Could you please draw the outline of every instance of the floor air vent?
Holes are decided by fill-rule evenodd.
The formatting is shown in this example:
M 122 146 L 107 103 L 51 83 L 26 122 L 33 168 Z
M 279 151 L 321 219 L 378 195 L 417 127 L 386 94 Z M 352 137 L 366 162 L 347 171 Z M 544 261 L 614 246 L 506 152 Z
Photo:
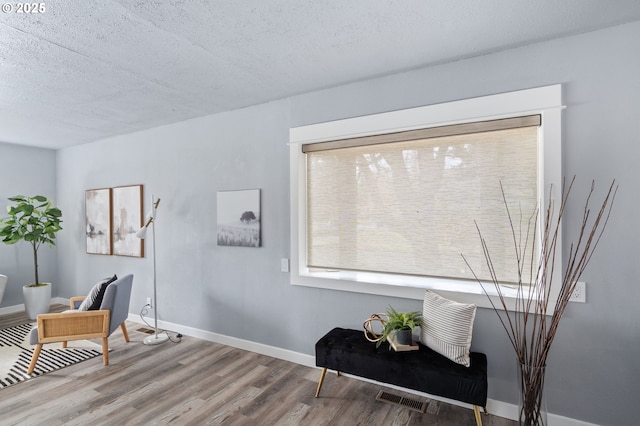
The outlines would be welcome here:
M 143 328 L 138 328 L 137 331 L 147 334 L 154 334 L 154 330 L 149 328 L 141 327 Z
M 388 392 L 383 391 L 379 391 L 378 395 L 376 396 L 376 400 L 385 402 L 397 405 L 406 407 L 410 409 L 421 413 L 425 413 L 427 407 L 427 403 L 416 400 L 409 398 L 402 397 Z

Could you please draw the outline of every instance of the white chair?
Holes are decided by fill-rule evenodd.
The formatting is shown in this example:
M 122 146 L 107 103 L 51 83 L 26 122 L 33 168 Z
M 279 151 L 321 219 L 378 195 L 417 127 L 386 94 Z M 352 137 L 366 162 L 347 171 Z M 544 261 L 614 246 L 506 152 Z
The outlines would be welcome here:
M 2 301 L 3 295 L 5 290 L 8 279 L 8 277 L 0 274 L 0 304 Z

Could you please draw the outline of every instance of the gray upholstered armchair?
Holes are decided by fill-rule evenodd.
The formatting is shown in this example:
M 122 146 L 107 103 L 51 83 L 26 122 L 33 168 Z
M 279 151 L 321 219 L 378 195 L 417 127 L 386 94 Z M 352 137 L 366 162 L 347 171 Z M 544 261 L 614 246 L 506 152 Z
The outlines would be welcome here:
M 133 275 L 129 274 L 107 285 L 99 310 L 77 311 L 77 307 L 84 297 L 71 297 L 70 302 L 72 310 L 61 313 L 53 313 L 41 314 L 37 316 L 37 326 L 30 331 L 30 344 L 36 345 L 27 374 L 31 374 L 35 367 L 42 348 L 45 343 L 61 342 L 64 349 L 67 341 L 98 338 L 102 338 L 103 364 L 108 366 L 108 336 L 120 326 L 127 342 L 129 341 L 128 333 L 125 324 L 128 314 Z

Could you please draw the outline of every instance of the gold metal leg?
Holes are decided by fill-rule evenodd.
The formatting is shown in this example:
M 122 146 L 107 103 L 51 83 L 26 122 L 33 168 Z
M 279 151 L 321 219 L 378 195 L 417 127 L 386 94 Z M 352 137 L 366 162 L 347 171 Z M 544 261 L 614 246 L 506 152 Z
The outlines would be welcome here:
M 324 379 L 326 374 L 327 368 L 323 368 L 321 372 L 321 373 L 317 389 L 315 395 L 316 399 L 319 395 Z
M 473 409 L 475 416 L 477 426 L 482 426 L 482 421 L 480 411 L 478 406 L 474 404 Z M 486 407 L 484 407 L 485 411 L 486 413 Z
M 487 408 L 485 407 L 487 406 L 483 407 L 484 413 L 486 415 L 488 415 L 489 414 Z

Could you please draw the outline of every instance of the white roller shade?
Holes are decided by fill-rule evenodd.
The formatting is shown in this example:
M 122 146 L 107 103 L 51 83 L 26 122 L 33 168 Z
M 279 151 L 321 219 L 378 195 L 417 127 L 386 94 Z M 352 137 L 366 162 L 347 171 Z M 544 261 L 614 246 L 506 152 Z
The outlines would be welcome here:
M 518 280 L 514 257 L 514 243 L 500 190 L 501 181 L 517 227 L 533 215 L 538 201 L 537 175 L 538 129 L 540 115 L 528 117 L 518 117 L 505 127 L 505 120 L 500 120 L 500 130 L 494 130 L 496 122 L 473 123 L 473 133 L 452 131 L 453 135 L 447 136 L 446 128 L 423 129 L 439 136 L 419 135 L 420 139 L 392 142 L 373 140 L 366 144 L 335 141 L 303 146 L 307 159 L 307 266 L 312 269 L 331 270 L 350 270 L 440 277 L 473 278 L 460 256 L 462 252 L 483 279 L 489 279 L 474 221 L 478 222 L 489 247 L 499 279 L 504 282 L 514 282 Z M 449 128 L 460 129 L 460 124 Z

